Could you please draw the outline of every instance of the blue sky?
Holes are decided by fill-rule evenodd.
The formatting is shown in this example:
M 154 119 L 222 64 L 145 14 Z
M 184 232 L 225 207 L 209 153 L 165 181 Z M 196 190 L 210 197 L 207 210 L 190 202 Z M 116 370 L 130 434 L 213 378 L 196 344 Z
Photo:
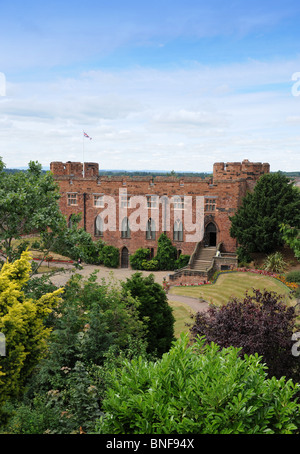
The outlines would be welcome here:
M 242 1 L 198 0 L 122 1 L 116 0 L 56 1 L 39 2 L 34 0 L 5 2 L 0 0 L 0 154 L 8 167 L 26 166 L 30 160 L 37 160 L 47 167 L 51 161 L 81 160 L 99 162 L 101 168 L 112 169 L 211 171 L 214 162 L 248 160 L 269 162 L 272 170 L 300 171 L 300 98 L 296 84 L 300 76 L 300 3 L 295 1 Z M 83 129 L 93 140 L 83 139 Z

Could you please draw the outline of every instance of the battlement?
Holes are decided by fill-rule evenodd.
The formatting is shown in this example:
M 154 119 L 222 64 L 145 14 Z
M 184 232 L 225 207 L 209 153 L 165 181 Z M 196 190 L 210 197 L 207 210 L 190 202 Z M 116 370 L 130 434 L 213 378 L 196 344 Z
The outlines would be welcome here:
M 270 165 L 267 163 L 258 163 L 250 162 L 246 159 L 241 162 L 229 162 L 225 163 L 223 162 L 215 163 L 213 167 L 213 180 L 214 182 L 226 180 L 230 180 L 232 181 L 242 179 L 255 182 L 262 175 L 270 172 Z M 98 177 L 99 173 L 99 163 L 85 162 L 85 163 L 69 161 L 65 163 L 61 162 L 50 162 L 50 169 L 55 177 L 75 177 L 80 179 Z M 173 177 L 155 177 L 155 181 L 171 181 Z M 173 181 L 177 180 L 174 176 Z
M 97 177 L 99 174 L 99 164 L 95 163 L 87 162 L 83 164 L 80 162 L 73 162 L 69 161 L 65 163 L 61 162 L 50 162 L 50 170 L 54 176 L 64 176 L 81 178 L 88 177 Z
M 213 177 L 214 181 L 222 180 L 226 180 L 247 179 L 256 180 L 262 175 L 270 172 L 270 165 L 267 163 L 256 163 L 250 162 L 246 159 L 241 162 L 230 162 L 226 163 L 222 162 L 214 164 L 213 169 Z

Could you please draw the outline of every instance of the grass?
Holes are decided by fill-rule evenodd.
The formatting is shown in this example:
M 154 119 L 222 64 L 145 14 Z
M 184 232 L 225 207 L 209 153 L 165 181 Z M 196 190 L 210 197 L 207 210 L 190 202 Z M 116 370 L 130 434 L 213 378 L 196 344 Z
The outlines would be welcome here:
M 37 241 L 39 242 L 41 241 L 40 236 L 36 235 L 37 236 L 31 236 L 25 237 L 21 239 L 15 240 L 12 241 L 12 246 L 16 247 L 21 243 L 24 241 L 28 241 L 29 244 L 28 247 L 31 254 L 34 259 L 40 259 L 43 257 L 44 253 L 41 251 L 36 250 L 32 248 L 32 244 Z M 53 258 L 53 260 L 57 260 L 68 261 L 70 260 L 70 258 L 51 251 L 49 253 Z
M 271 277 L 248 273 L 238 272 L 236 273 L 232 273 L 220 275 L 215 283 L 201 286 L 181 287 L 172 287 L 170 290 L 170 294 L 183 295 L 197 298 L 201 297 L 210 303 L 221 305 L 228 302 L 233 297 L 241 298 L 245 295 L 246 291 L 250 292 L 254 288 L 262 290 L 266 289 L 267 290 L 276 292 L 284 296 L 290 305 L 294 302 L 287 297 L 290 291 L 283 283 Z
M 236 273 L 220 275 L 214 284 L 195 287 L 172 287 L 169 292 L 170 300 L 173 294 L 205 299 L 207 302 L 219 305 L 226 304 L 232 297 L 243 298 L 247 290 L 250 294 L 253 288 L 272 291 L 284 296 L 287 304 L 292 305 L 295 301 L 288 297 L 290 290 L 281 282 L 273 278 L 249 273 L 240 273 Z M 173 313 L 175 320 L 174 330 L 177 339 L 182 332 L 188 332 L 188 327 L 184 324 L 191 323 L 190 314 L 193 313 L 191 308 L 182 303 L 170 301 L 168 302 L 173 309 Z
M 185 304 L 173 301 L 169 301 L 169 305 L 172 307 L 175 320 L 174 327 L 174 334 L 176 338 L 179 338 L 181 333 L 190 331 L 189 330 L 189 329 L 186 325 L 186 323 L 191 323 L 191 320 L 190 315 L 194 312 L 191 308 L 186 305 Z

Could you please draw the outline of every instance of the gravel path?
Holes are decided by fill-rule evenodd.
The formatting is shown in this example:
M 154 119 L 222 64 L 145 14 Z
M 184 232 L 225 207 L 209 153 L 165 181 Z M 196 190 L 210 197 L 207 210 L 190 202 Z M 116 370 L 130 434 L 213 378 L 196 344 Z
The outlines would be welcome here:
M 168 300 L 170 301 L 174 301 L 182 303 L 187 305 L 192 308 L 195 312 L 204 312 L 208 310 L 209 304 L 206 302 L 201 302 L 196 298 L 187 297 L 179 295 L 168 294 Z
M 64 265 L 65 271 L 66 272 L 58 273 L 51 278 L 52 281 L 57 287 L 64 286 L 73 273 L 75 271 L 85 277 L 89 277 L 92 272 L 97 271 L 97 282 L 101 282 L 103 278 L 106 280 L 124 281 L 132 275 L 137 272 L 136 270 L 119 268 L 117 269 L 111 269 L 101 266 L 88 265 L 84 264 L 81 270 L 77 270 L 73 265 Z M 187 297 L 179 295 L 168 294 L 167 295 L 169 301 L 179 302 L 187 305 L 197 312 L 207 311 L 208 303 L 201 302 L 196 298 Z M 146 276 L 153 273 L 156 283 L 163 284 L 163 279 L 168 277 L 168 272 L 164 271 L 159 271 L 153 272 L 141 271 L 142 275 Z
M 102 279 L 109 279 L 122 280 L 124 281 L 132 275 L 138 271 L 126 268 L 111 269 L 103 266 L 88 265 L 84 264 L 82 269 L 77 269 L 72 265 L 64 265 L 65 271 L 66 272 L 58 273 L 51 278 L 53 283 L 58 286 L 64 286 L 65 284 L 71 276 L 73 272 L 80 274 L 85 277 L 89 277 L 92 272 L 97 271 L 97 282 L 101 282 Z M 164 276 L 166 279 L 168 274 L 165 270 L 160 272 L 153 272 L 154 277 L 156 282 L 162 284 Z M 140 271 L 144 276 L 151 274 L 150 272 Z M 56 266 L 58 264 L 52 264 Z

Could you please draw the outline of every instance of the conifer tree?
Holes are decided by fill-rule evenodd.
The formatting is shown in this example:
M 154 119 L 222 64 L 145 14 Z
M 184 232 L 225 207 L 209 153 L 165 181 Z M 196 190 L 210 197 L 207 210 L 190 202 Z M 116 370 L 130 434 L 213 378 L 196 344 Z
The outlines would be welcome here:
M 282 223 L 292 226 L 299 227 L 300 217 L 300 193 L 296 189 L 293 183 L 286 176 L 279 172 L 272 174 L 266 174 L 261 177 L 257 183 L 252 193 L 249 192 L 244 198 L 242 204 L 234 216 L 230 218 L 232 222 L 230 232 L 231 236 L 237 239 L 238 243 L 250 252 L 262 252 L 269 253 L 274 251 L 283 244 L 281 228 Z
M 30 254 L 27 252 L 23 252 L 21 258 L 12 263 L 8 263 L 4 264 L 0 272 L 0 331 L 5 337 L 5 356 L 1 356 L 0 369 L 0 420 L 4 418 L 1 412 L 1 408 L 7 399 L 11 397 L 19 397 L 22 393 L 26 380 L 30 375 L 36 365 L 42 357 L 46 350 L 46 340 L 50 333 L 50 329 L 45 326 L 44 322 L 54 306 L 60 301 L 60 296 L 62 289 L 55 290 L 54 292 L 46 294 L 37 300 L 34 300 L 26 297 L 22 289 L 30 277 Z

